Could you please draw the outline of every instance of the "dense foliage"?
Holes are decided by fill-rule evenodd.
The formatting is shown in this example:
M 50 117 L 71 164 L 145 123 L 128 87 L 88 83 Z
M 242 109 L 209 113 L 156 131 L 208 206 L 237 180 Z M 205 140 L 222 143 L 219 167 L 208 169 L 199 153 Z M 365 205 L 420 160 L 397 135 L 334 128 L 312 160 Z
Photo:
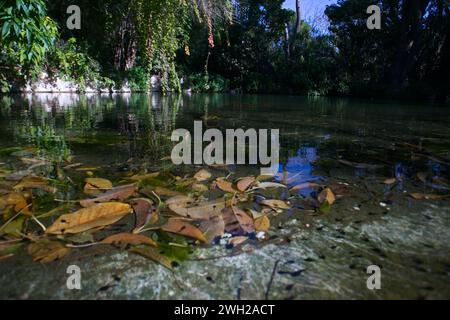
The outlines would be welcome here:
M 448 0 L 380 0 L 375 2 L 382 8 L 382 30 L 368 30 L 366 8 L 375 1 L 368 0 L 340 0 L 334 5 L 328 6 L 323 17 L 305 20 L 299 13 L 283 8 L 283 0 L 82 0 L 75 1 L 82 11 L 82 30 L 70 30 L 66 28 L 67 8 L 74 1 L 64 0 L 49 1 L 39 0 L 3 0 L 0 7 L 1 31 L 1 65 L 4 83 L 6 74 L 23 80 L 44 70 L 51 74 L 62 74 L 85 85 L 106 87 L 119 86 L 125 83 L 134 90 L 148 90 L 151 75 L 159 75 L 163 90 L 226 91 L 327 95 L 331 94 L 379 97 L 383 96 L 429 98 L 438 101 L 449 100 L 450 40 L 450 5 Z M 328 20 L 328 30 L 318 23 L 317 19 Z

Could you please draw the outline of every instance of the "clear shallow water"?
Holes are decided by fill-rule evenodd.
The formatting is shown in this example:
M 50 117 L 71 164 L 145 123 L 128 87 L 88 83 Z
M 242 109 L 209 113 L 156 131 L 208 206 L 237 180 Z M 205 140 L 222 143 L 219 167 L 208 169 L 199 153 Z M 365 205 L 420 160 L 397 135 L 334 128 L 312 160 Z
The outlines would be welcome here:
M 450 151 L 450 110 L 444 107 L 372 102 L 353 100 L 280 96 L 248 96 L 214 95 L 173 96 L 143 95 L 89 96 L 40 94 L 36 95 L 3 97 L 0 101 L 0 149 L 15 147 L 32 148 L 42 155 L 56 160 L 69 156 L 84 166 L 97 168 L 98 176 L 115 177 L 129 171 L 173 169 L 170 162 L 161 159 L 171 154 L 170 133 L 176 128 L 185 128 L 193 132 L 193 120 L 203 120 L 205 128 L 280 129 L 281 157 L 280 179 L 294 185 L 307 181 L 317 181 L 344 186 L 348 189 L 327 215 L 311 213 L 301 197 L 313 192 L 308 189 L 302 190 L 294 211 L 289 213 L 288 219 L 281 219 L 274 233 L 282 239 L 284 235 L 293 235 L 290 244 L 283 243 L 265 247 L 253 256 L 244 256 L 238 261 L 222 261 L 208 267 L 212 272 L 225 268 L 234 276 L 237 264 L 254 263 L 254 259 L 261 259 L 260 267 L 248 274 L 249 288 L 253 295 L 243 290 L 243 298 L 264 298 L 267 281 L 275 260 L 281 260 L 282 270 L 274 284 L 271 298 L 450 298 L 450 224 L 449 199 L 432 201 L 411 199 L 409 193 L 448 194 Z M 221 279 L 229 285 L 229 291 L 206 285 L 194 277 L 198 295 L 192 298 L 219 297 L 235 298 L 236 283 L 228 279 Z M 372 263 L 383 267 L 383 290 L 376 292 L 365 289 L 365 268 Z M 0 161 L 14 170 L 23 170 L 25 165 L 9 154 L 0 153 Z M 187 262 L 179 273 L 204 273 L 206 266 Z M 13 275 L 7 272 L 0 281 L 4 289 L 0 296 L 8 296 L 6 277 Z M 401 181 L 392 187 L 383 184 L 384 179 L 396 177 Z M 418 172 L 425 172 L 430 178 L 426 184 L 416 177 Z M 289 269 L 304 270 L 301 277 L 291 275 L 285 269 Z M 0 264 L 0 269 L 9 267 L 4 263 L 22 265 L 16 259 Z M 254 173 L 256 168 L 238 168 L 237 172 Z M 23 264 L 17 272 L 39 267 Z M 196 171 L 198 167 L 182 167 L 174 170 Z M 59 296 L 54 289 L 47 287 L 48 295 Z M 119 297 L 130 288 L 115 293 Z M 20 292 L 11 289 L 9 297 Z M 211 254 L 212 249 L 203 254 Z

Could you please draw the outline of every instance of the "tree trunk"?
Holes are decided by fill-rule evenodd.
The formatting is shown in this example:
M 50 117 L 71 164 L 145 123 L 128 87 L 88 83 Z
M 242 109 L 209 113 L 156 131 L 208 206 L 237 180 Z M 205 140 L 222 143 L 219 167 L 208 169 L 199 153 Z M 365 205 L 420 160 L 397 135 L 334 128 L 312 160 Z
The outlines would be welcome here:
M 297 34 L 299 34 L 301 30 L 301 13 L 300 0 L 296 0 L 296 24 L 295 29 Z
M 290 58 L 290 40 L 289 31 L 289 27 L 288 23 L 286 23 L 285 28 L 285 42 L 286 56 L 289 61 Z
M 410 70 L 413 68 L 421 43 L 421 36 L 422 32 L 421 27 L 421 22 L 430 0 L 409 0 L 402 2 L 401 15 L 401 22 L 400 42 L 397 51 L 396 57 L 393 65 L 391 77 L 391 82 L 396 89 L 402 89 L 407 85 L 407 81 Z
M 134 24 L 130 15 L 127 15 L 122 21 L 116 34 L 117 43 L 114 49 L 114 65 L 117 70 L 122 71 L 126 71 L 131 69 L 134 65 L 136 59 L 137 49 L 137 42 L 136 29 Z

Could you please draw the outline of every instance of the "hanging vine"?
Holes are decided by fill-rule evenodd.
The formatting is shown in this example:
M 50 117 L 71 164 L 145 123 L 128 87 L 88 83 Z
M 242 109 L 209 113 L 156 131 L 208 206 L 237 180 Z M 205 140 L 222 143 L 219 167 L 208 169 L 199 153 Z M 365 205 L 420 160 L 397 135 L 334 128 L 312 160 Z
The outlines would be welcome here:
M 197 19 L 206 24 L 208 31 L 208 42 L 211 50 L 214 46 L 214 25 L 216 21 L 231 20 L 231 5 L 230 0 L 167 0 L 163 1 L 131 0 L 129 4 L 130 13 L 125 17 L 128 31 L 127 35 L 136 35 L 140 55 L 149 75 L 158 74 L 161 78 L 162 91 L 181 91 L 181 84 L 176 70 L 175 61 L 177 50 L 189 48 L 189 33 L 193 19 Z M 134 20 L 134 28 L 129 25 L 130 15 Z M 131 68 L 128 62 L 125 67 Z M 135 59 L 128 59 L 132 60 L 133 64 Z

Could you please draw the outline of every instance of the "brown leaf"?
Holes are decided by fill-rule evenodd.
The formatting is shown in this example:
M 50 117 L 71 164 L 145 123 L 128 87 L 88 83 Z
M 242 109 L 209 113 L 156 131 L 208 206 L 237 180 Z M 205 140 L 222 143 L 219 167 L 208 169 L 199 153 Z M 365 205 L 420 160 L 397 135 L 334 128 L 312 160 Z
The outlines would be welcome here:
M 97 196 L 96 198 L 83 200 L 80 201 L 80 205 L 84 207 L 89 207 L 99 203 L 109 202 L 113 200 L 123 201 L 130 197 L 135 193 L 136 189 L 135 185 L 127 185 L 123 186 L 116 187 L 108 191 Z
M 204 169 L 203 169 L 199 171 L 194 175 L 194 179 L 199 182 L 207 181 L 208 180 L 212 177 L 212 174 L 208 171 Z
M 212 217 L 219 214 L 223 208 L 225 208 L 225 200 L 219 200 L 201 203 L 193 207 L 194 201 L 191 197 L 181 196 L 178 197 L 174 197 L 166 201 L 169 209 L 181 216 L 188 217 L 195 220 L 208 220 Z
M 256 181 L 255 177 L 251 177 L 245 177 L 241 179 L 237 182 L 237 188 L 240 192 L 244 192 Z
M 232 193 L 234 193 L 239 192 L 233 188 L 232 183 L 227 181 L 220 178 L 217 178 L 215 182 L 216 186 L 221 190 L 225 192 Z
M 201 230 L 200 230 L 196 227 L 193 226 L 187 222 L 177 218 L 170 218 L 168 221 L 161 229 L 165 231 L 182 235 L 196 239 L 202 242 L 206 243 L 207 241 Z
M 155 219 L 155 216 L 157 219 L 157 210 L 153 203 L 154 202 L 149 199 L 143 198 L 137 198 L 139 199 L 134 199 L 129 202 L 132 206 L 136 216 L 135 226 L 135 230 L 147 224 L 150 220 L 151 219 Z
M 336 198 L 334 194 L 330 188 L 326 188 L 319 194 L 318 199 L 319 203 L 323 203 L 323 202 L 327 201 L 329 205 L 332 205 L 336 200 Z
M 251 233 L 255 231 L 253 219 L 249 216 L 242 210 L 236 207 L 232 206 L 233 207 L 228 207 L 223 210 L 222 209 L 223 219 L 225 223 L 225 230 L 228 232 L 237 232 L 241 230 L 247 233 Z
M 120 245 L 135 245 L 144 244 L 156 247 L 157 245 L 155 241 L 150 238 L 143 235 L 138 234 L 126 233 L 120 233 L 108 237 L 101 241 L 101 243 L 105 244 Z
M 270 221 L 268 217 L 267 216 L 263 216 L 258 218 L 255 220 L 255 227 L 256 231 L 262 231 L 266 232 L 269 230 L 270 226 Z
M 28 253 L 32 256 L 34 261 L 39 261 L 45 263 L 51 262 L 62 258 L 67 255 L 70 251 L 70 249 L 66 247 L 61 243 L 57 241 L 52 241 L 48 239 L 43 239 L 37 242 L 31 243 L 28 247 Z
M 138 254 L 144 257 L 152 260 L 171 270 L 173 269 L 172 264 L 173 261 L 159 253 L 156 249 L 146 246 L 148 247 L 145 247 L 133 248 L 129 250 L 130 252 Z
M 130 205 L 124 203 L 112 202 L 110 203 L 104 203 L 95 205 L 91 207 L 85 208 L 71 214 L 65 214 L 58 218 L 55 223 L 48 228 L 46 232 L 49 234 L 71 234 L 78 233 L 98 227 L 110 225 L 118 221 L 128 214 L 132 212 Z
M 112 189 L 113 186 L 110 180 L 105 179 L 101 178 L 87 178 L 85 181 L 86 183 L 91 185 L 96 188 L 100 189 L 104 189 L 109 190 L 107 189 Z
M 225 224 L 223 219 L 222 216 L 216 216 L 209 219 L 211 220 L 204 221 L 200 224 L 199 228 L 203 233 L 208 243 L 210 243 L 217 237 L 222 237 L 225 232 Z
M 26 199 L 25 198 L 22 193 L 14 192 L 13 192 L 1 197 L 0 198 L 0 210 L 3 211 L 7 206 L 11 206 L 14 207 L 14 211 L 16 212 L 20 212 L 21 211 L 26 214 L 30 214 L 30 209 L 28 208 L 28 204 Z
M 450 197 L 450 195 L 443 195 L 431 194 L 415 193 L 411 193 L 410 196 L 417 200 L 439 200 L 444 199 Z

